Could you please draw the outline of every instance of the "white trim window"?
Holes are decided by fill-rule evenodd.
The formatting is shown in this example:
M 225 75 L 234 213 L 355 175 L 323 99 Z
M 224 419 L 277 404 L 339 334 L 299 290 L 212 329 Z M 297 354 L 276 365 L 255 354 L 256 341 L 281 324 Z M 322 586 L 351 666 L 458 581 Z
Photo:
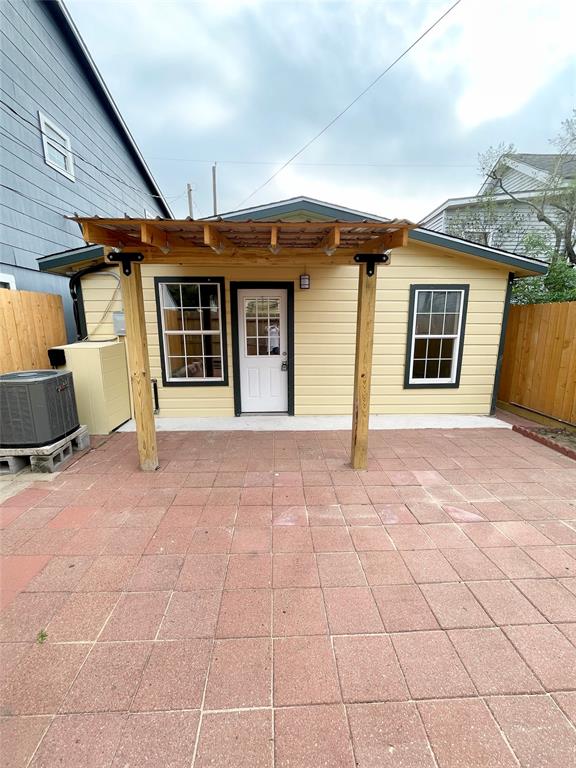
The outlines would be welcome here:
M 4 273 L 0 273 L 0 289 L 16 290 L 16 284 L 15 277 L 12 275 Z
M 223 382 L 225 378 L 223 330 L 222 325 L 222 286 L 220 282 L 169 282 L 159 282 L 159 306 L 161 326 L 164 368 L 166 381 L 176 383 Z
M 40 112 L 38 112 L 40 124 L 45 162 L 49 166 L 73 181 L 75 181 L 73 156 L 70 139 L 56 124 Z
M 459 382 L 462 352 L 462 348 L 468 292 L 468 286 L 412 286 L 410 329 L 410 343 L 409 365 L 407 386 L 458 386 Z

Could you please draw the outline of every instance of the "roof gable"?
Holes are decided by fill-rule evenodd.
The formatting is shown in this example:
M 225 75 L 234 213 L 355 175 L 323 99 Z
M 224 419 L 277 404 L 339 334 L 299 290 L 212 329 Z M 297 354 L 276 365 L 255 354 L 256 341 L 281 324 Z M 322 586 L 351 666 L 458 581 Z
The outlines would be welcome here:
M 218 219 L 234 221 L 259 220 L 265 221 L 270 220 L 305 221 L 331 221 L 386 221 L 387 219 L 376 215 L 317 200 L 304 196 L 300 196 L 267 204 L 221 214 L 215 217 L 208 217 L 208 220 Z
M 216 217 L 208 217 L 212 220 L 252 221 L 320 221 L 324 220 L 341 221 L 388 221 L 383 217 L 302 196 L 293 198 L 222 214 Z M 409 239 L 415 241 L 448 249 L 461 254 L 485 259 L 511 268 L 515 267 L 522 274 L 545 274 L 549 266 L 542 262 L 488 246 L 484 246 L 450 235 L 419 227 L 409 231 Z
M 514 179 L 514 185 L 511 191 L 522 191 L 537 190 L 553 181 L 560 184 L 568 184 L 576 179 L 576 155 L 542 154 L 518 153 L 503 154 L 497 161 L 491 173 L 498 173 L 505 182 L 507 176 L 524 178 L 523 184 Z M 498 189 L 495 180 L 489 175 L 481 186 L 478 194 L 481 195 L 492 192 Z

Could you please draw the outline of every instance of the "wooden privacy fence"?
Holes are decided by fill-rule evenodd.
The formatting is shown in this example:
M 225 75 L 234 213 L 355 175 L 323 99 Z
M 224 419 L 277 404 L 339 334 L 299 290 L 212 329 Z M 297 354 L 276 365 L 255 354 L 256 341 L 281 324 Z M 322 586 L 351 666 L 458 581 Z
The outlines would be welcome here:
M 559 303 L 512 306 L 509 314 L 498 400 L 530 409 L 544 415 L 576 425 L 576 301 Z
M 63 344 L 67 342 L 62 300 L 59 295 L 37 292 L 0 289 L 0 374 L 13 371 L 50 368 L 47 351 L 50 347 Z

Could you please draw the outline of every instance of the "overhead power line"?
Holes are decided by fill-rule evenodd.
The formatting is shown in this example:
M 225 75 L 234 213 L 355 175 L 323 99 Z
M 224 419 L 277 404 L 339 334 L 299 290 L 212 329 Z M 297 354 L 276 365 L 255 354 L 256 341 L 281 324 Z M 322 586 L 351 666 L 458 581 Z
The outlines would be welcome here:
M 293 165 L 315 167 L 356 167 L 379 168 L 471 168 L 477 167 L 469 163 L 387 163 L 365 162 L 294 162 Z M 202 160 L 190 158 L 182 158 L 155 156 L 148 156 L 154 160 L 160 160 L 166 162 L 185 162 L 193 164 L 208 164 L 212 165 L 216 163 L 219 165 L 277 165 L 281 161 L 259 160 Z
M 456 0 L 456 2 L 451 6 L 435 21 L 408 47 L 398 56 L 363 90 L 343 109 L 333 118 L 316 134 L 309 140 L 296 152 L 275 172 L 265 181 L 244 199 L 236 208 L 240 208 L 255 195 L 263 189 L 330 128 L 345 114 L 369 91 L 426 36 L 452 12 L 463 0 Z

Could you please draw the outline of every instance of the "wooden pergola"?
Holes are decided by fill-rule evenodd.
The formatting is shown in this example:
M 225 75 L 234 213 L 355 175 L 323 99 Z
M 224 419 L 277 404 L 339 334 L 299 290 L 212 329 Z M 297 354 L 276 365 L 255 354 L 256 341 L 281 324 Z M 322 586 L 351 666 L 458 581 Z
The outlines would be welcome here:
M 351 462 L 354 469 L 366 469 L 377 275 L 377 265 L 390 263 L 390 250 L 407 245 L 408 231 L 416 225 L 406 220 L 374 221 L 262 221 L 139 219 L 110 219 L 75 217 L 82 229 L 84 241 L 104 246 L 106 263 L 121 265 L 120 276 L 125 318 L 129 368 L 140 465 L 142 470 L 153 471 L 159 467 L 152 397 L 141 276 L 141 264 L 156 264 L 228 266 L 272 266 L 357 265 L 359 270 L 352 429 Z

